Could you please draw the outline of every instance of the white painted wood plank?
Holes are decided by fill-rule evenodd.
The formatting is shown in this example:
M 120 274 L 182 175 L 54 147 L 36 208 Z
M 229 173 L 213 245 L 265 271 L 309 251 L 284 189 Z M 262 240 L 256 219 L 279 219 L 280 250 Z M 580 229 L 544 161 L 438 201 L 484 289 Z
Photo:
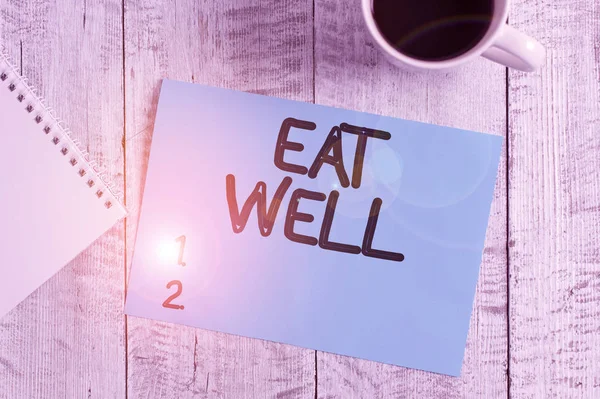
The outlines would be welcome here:
M 106 234 L 0 321 L 0 398 L 122 398 L 125 394 L 125 346 L 122 309 L 124 280 L 123 223 Z M 116 0 L 79 1 L 73 0 L 51 0 L 5 1 L 0 2 L 0 30 L 2 41 L 23 72 L 72 130 L 74 135 L 122 190 L 124 162 L 121 143 L 123 132 L 123 112 L 121 3 Z M 40 201 L 44 201 L 44 193 L 40 193 Z M 27 149 L 4 149 L 23 151 Z
M 168 3 L 154 0 L 142 2 L 130 0 L 125 2 L 126 64 L 126 98 L 127 204 L 132 213 L 127 226 L 127 253 L 131 260 L 150 146 L 160 79 L 164 77 L 307 101 L 312 100 L 312 3 L 307 0 L 294 2 L 273 0 L 231 1 L 191 0 Z M 222 398 L 301 398 L 314 397 L 314 351 L 274 343 L 129 317 L 128 322 L 128 392 L 130 398 L 184 398 L 199 397 Z
M 316 103 L 324 104 L 502 135 L 506 130 L 505 85 L 505 69 L 483 59 L 451 73 L 406 73 L 387 63 L 368 37 L 361 15 L 359 1 L 318 0 L 315 7 L 316 35 Z M 507 396 L 507 368 L 506 193 L 506 164 L 503 156 L 494 198 L 466 353 L 461 378 L 455 378 L 319 352 L 317 368 L 319 398 L 500 398 Z
M 510 353 L 510 395 L 514 398 L 600 398 L 600 46 L 600 2 L 585 0 L 532 1 L 516 0 L 510 16 L 511 24 L 539 39 L 547 48 L 546 66 L 539 73 L 527 74 L 513 72 L 509 73 L 509 177 Z

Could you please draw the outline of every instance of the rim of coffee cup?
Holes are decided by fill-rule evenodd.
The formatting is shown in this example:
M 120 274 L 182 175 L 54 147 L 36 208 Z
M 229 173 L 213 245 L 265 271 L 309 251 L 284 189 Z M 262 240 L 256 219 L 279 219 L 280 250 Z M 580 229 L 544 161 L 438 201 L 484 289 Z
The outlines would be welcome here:
M 472 48 L 456 57 L 445 60 L 435 61 L 428 61 L 414 58 L 402 53 L 389 43 L 382 35 L 374 19 L 372 7 L 373 0 L 362 0 L 362 14 L 370 33 L 387 54 L 397 60 L 403 63 L 417 68 L 428 69 L 445 69 L 455 67 L 481 55 L 487 49 L 492 46 L 507 18 L 509 0 L 494 0 L 494 11 L 490 25 L 484 37 Z M 503 6 L 501 10 L 497 10 L 498 4 Z

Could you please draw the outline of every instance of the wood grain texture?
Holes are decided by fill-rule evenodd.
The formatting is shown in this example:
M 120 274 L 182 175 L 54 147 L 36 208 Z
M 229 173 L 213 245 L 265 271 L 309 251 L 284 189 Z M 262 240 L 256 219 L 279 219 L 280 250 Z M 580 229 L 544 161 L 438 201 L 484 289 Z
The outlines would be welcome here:
M 600 398 L 600 3 L 586 0 L 545 2 L 516 0 L 510 18 L 511 24 L 539 39 L 547 48 L 547 63 L 540 72 L 531 74 L 511 72 L 509 76 L 509 180 L 510 350 L 510 394 L 514 398 Z
M 191 1 L 49 0 L 0 0 L 0 38 L 18 65 L 118 186 L 126 187 L 128 208 L 132 211 L 126 227 L 116 226 L 0 321 L 0 398 L 180 398 L 314 398 L 354 398 L 557 398 L 599 398 L 600 394 L 600 50 L 600 5 L 590 1 L 514 0 L 510 23 L 540 39 L 548 49 L 547 65 L 540 73 L 527 74 L 511 71 L 508 76 L 509 173 L 503 156 L 495 194 L 462 374 L 458 379 L 325 353 L 310 350 L 130 317 L 125 326 L 123 314 L 124 265 L 129 267 L 134 243 L 161 77 L 165 77 L 237 89 L 503 135 L 507 127 L 505 69 L 482 60 L 450 73 L 410 74 L 386 63 L 363 27 L 358 1 L 316 0 L 314 6 L 310 0 Z M 510 369 L 507 365 L 507 333 L 510 337 Z M 507 243 L 510 278 L 507 283 Z M 124 118 L 127 136 L 122 142 Z
M 0 398 L 122 398 L 125 394 L 125 345 L 122 309 L 123 304 L 124 268 L 123 223 L 104 235 L 3 319 L 0 325 Z M 46 98 L 48 103 L 72 130 L 74 136 L 122 190 L 124 162 L 121 143 L 123 133 L 122 56 L 121 4 L 117 0 L 104 0 L 80 2 L 75 0 L 30 0 L 26 1 L 0 1 L 0 29 L 2 42 L 30 82 Z M 44 194 L 40 192 L 40 201 L 44 201 Z
M 127 254 L 131 259 L 151 141 L 151 135 L 161 79 L 165 77 L 306 101 L 312 100 L 312 5 L 310 1 L 286 1 L 270 0 L 234 1 L 190 0 L 167 4 L 161 1 L 132 1 L 125 2 L 126 144 L 127 205 L 131 212 L 127 227 Z M 129 317 L 128 322 L 128 392 L 130 398 L 301 398 L 314 397 L 314 351 L 269 342 Z
M 340 0 L 318 0 L 315 9 L 316 41 L 315 52 L 316 76 L 315 83 L 317 103 L 502 135 L 506 132 L 505 69 L 488 61 L 481 60 L 450 73 L 406 73 L 388 63 L 374 45 L 364 26 L 359 1 L 350 3 Z M 320 398 L 507 398 L 507 305 L 506 213 L 506 167 L 503 155 L 493 204 L 462 374 L 461 378 L 455 378 L 319 352 L 317 368 L 318 382 L 317 393 Z

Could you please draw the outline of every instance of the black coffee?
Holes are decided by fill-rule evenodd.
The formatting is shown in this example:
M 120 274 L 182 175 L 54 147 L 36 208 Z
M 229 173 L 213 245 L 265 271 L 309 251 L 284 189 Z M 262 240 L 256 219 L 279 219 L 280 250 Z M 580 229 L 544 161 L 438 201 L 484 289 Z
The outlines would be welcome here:
M 491 23 L 494 0 L 373 0 L 373 15 L 380 31 L 387 41 L 400 52 L 411 57 L 427 61 L 439 61 L 453 58 L 462 54 L 473 48 L 483 37 Z

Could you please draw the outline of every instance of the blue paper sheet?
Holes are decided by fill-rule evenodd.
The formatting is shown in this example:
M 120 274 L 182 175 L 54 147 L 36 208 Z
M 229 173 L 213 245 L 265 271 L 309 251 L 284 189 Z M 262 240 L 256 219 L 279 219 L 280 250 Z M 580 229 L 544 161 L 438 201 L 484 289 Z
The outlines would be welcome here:
M 503 138 L 497 136 L 211 87 L 165 80 L 161 88 L 126 305 L 126 314 L 283 343 L 455 376 L 460 373 Z

